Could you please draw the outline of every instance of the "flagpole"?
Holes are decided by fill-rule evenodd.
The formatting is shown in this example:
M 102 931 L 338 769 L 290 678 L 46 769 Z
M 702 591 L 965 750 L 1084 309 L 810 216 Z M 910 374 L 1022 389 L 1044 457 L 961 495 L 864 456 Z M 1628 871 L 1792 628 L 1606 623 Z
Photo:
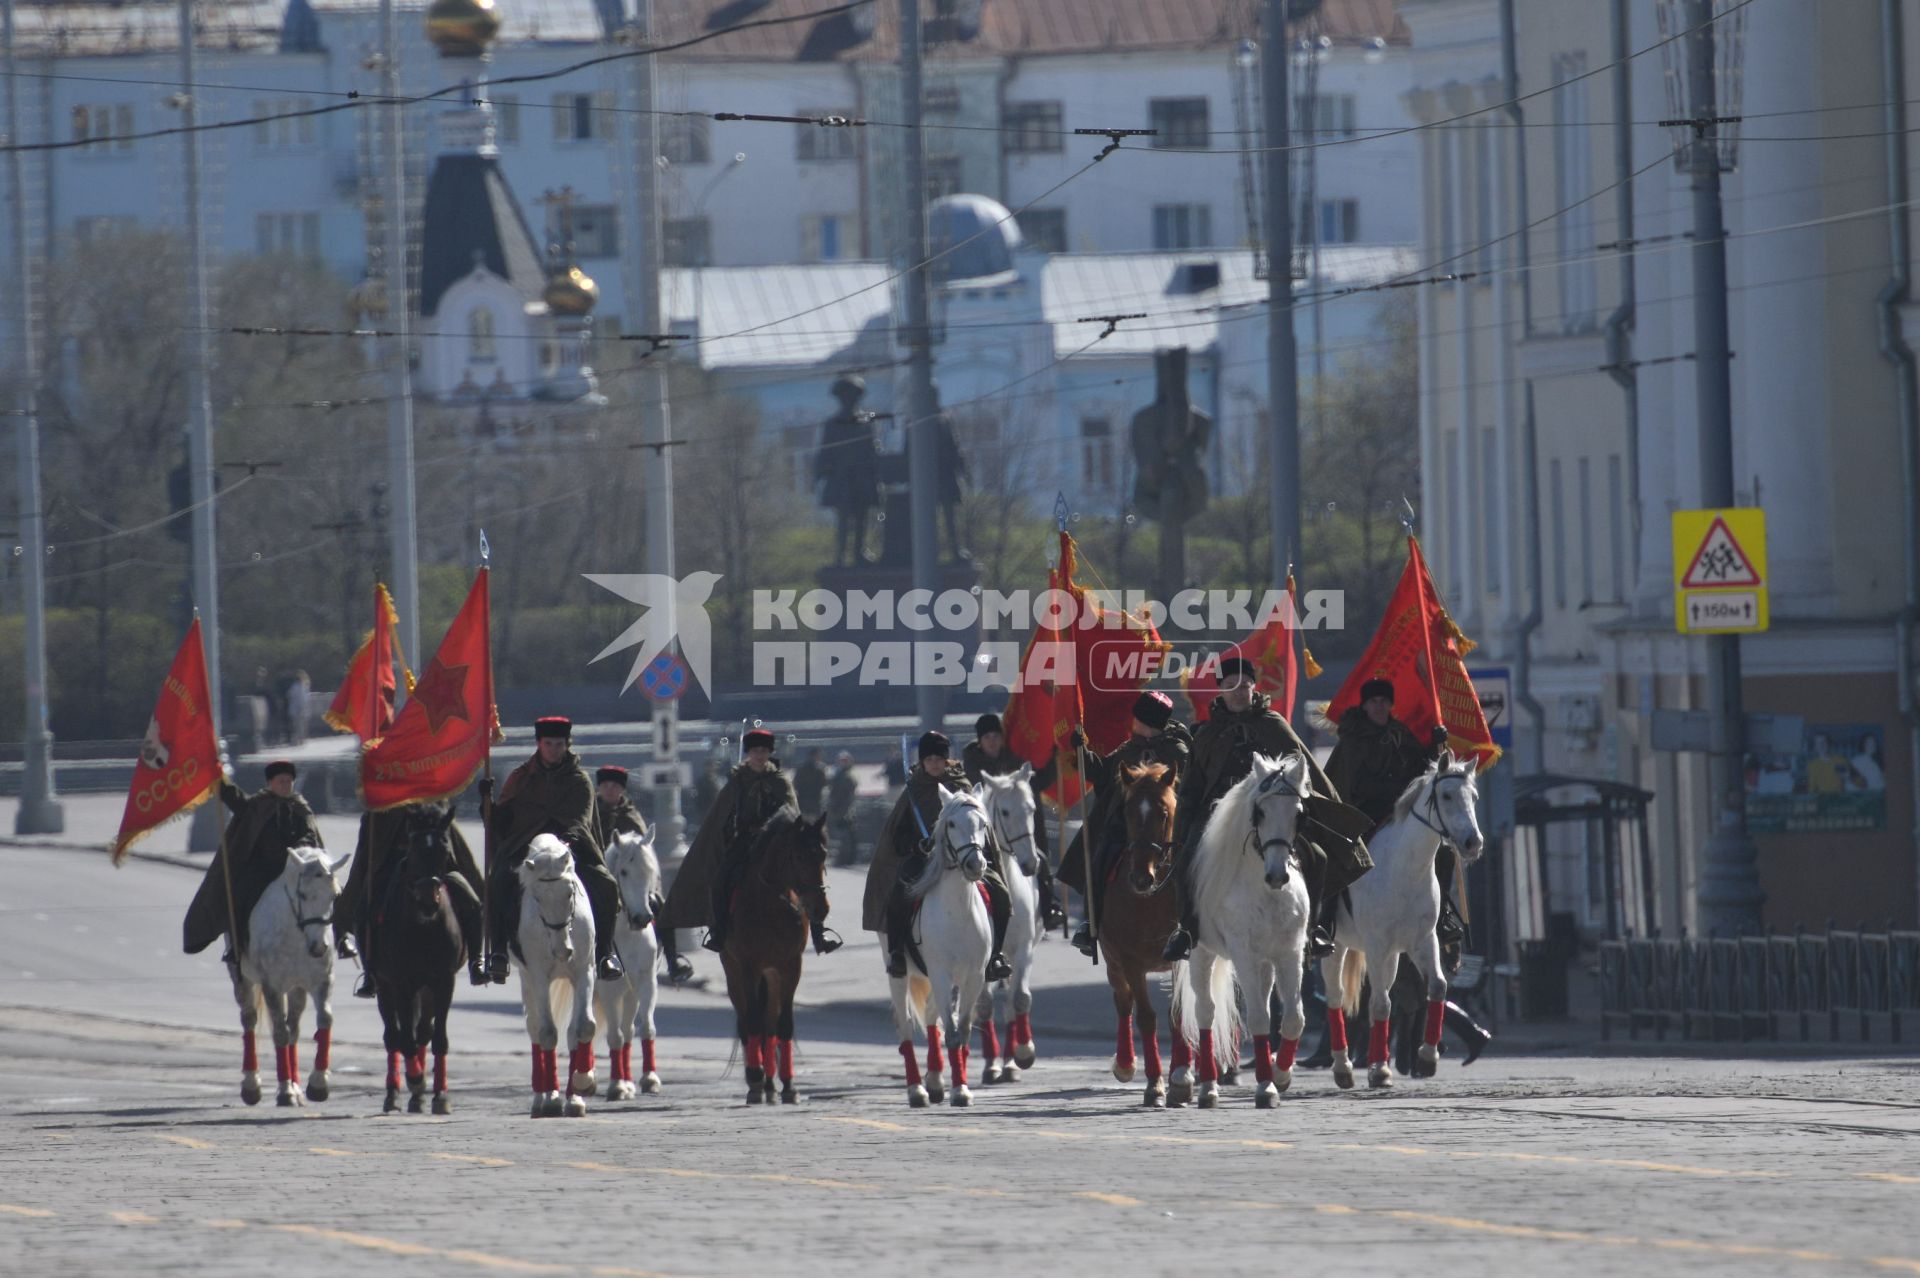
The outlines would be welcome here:
M 1075 768 L 1080 787 L 1076 802 L 1080 816 L 1080 841 L 1082 849 L 1084 893 L 1088 935 L 1095 951 L 1089 962 L 1097 967 L 1099 963 L 1097 942 L 1099 937 L 1096 901 L 1096 888 L 1091 847 L 1093 834 L 1086 826 L 1086 799 L 1091 787 L 1087 776 L 1083 701 L 1076 695 L 1076 704 L 1080 707 L 1075 726 L 1081 737 L 1081 743 L 1075 746 Z M 1069 515 L 1065 499 L 1062 493 L 1056 500 L 1055 513 L 1057 529 L 1060 540 L 1057 552 L 1064 575 L 1058 586 L 1070 589 L 1071 567 L 1066 556 L 1071 540 L 1067 527 Z M 1076 669 L 1075 676 L 1076 682 L 1080 674 Z
M 482 802 L 480 806 L 483 825 L 482 946 L 482 965 L 489 964 L 492 952 L 490 930 L 492 921 L 490 899 L 495 849 L 492 809 L 493 775 L 491 763 L 494 725 L 490 722 L 483 727 L 484 736 Z M 495 692 L 491 662 L 491 643 L 490 636 L 491 612 L 489 587 L 486 601 L 487 651 L 487 714 L 491 720 L 494 715 Z M 490 545 L 484 531 L 480 529 L 479 542 L 481 564 L 479 571 L 483 576 L 489 572 Z M 491 981 L 491 968 L 487 967 L 488 977 Z

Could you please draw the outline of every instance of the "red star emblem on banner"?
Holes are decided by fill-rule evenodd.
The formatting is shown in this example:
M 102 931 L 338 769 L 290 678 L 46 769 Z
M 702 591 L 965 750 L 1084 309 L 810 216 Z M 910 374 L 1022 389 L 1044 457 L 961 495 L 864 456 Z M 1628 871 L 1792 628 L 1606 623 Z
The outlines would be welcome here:
M 435 655 L 419 680 L 413 694 L 413 699 L 419 702 L 429 719 L 429 733 L 437 735 L 446 721 L 456 719 L 471 723 L 466 704 L 465 688 L 470 667 L 466 664 L 447 666 Z

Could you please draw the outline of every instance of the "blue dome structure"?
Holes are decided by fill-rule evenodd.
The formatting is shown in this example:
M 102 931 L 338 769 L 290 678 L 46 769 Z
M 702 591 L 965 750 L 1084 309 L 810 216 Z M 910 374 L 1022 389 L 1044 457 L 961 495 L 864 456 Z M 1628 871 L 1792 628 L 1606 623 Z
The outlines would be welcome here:
M 975 194 L 959 194 L 934 200 L 928 207 L 930 251 L 939 256 L 931 269 L 936 280 L 942 283 L 969 282 L 1007 275 L 1015 270 L 1013 255 L 1025 242 L 1008 208 L 988 197 Z

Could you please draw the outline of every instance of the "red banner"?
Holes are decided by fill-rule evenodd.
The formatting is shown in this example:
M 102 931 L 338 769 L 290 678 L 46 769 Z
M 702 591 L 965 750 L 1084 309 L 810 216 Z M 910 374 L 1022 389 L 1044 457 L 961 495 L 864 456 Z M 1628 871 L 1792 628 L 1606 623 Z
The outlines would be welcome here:
M 222 774 L 199 618 L 194 619 L 165 679 L 140 750 L 120 829 L 111 847 L 113 864 L 122 864 L 131 845 L 168 820 L 199 805 L 214 792 Z
M 338 731 L 356 733 L 364 743 L 382 736 L 392 724 L 398 684 L 394 668 L 396 655 L 409 692 L 413 690 L 413 680 L 392 634 L 399 621 L 390 594 L 383 584 L 375 583 L 374 627 L 354 656 L 323 720 Z
M 466 601 L 389 731 L 365 747 L 361 759 L 361 789 L 366 808 L 376 812 L 409 803 L 439 801 L 461 793 L 484 764 L 491 744 L 503 739 L 494 702 L 490 649 L 488 571 L 481 568 Z
M 1289 576 L 1287 588 L 1288 615 L 1272 618 L 1267 624 L 1219 654 L 1221 660 L 1234 655 L 1251 662 L 1258 672 L 1256 690 L 1271 697 L 1273 709 L 1284 718 L 1292 719 L 1301 669 L 1295 658 L 1293 634 L 1297 620 L 1297 597 L 1295 581 Z M 1219 686 L 1216 663 L 1199 672 L 1183 670 L 1182 685 L 1191 705 L 1196 726 L 1207 719 Z M 1310 653 L 1305 653 L 1305 675 L 1310 678 L 1320 672 Z
M 1390 679 L 1395 689 L 1394 714 L 1423 742 L 1436 724 L 1444 723 L 1449 733 L 1449 747 L 1455 754 L 1476 759 L 1481 770 L 1491 767 L 1500 757 L 1462 658 L 1475 647 L 1458 628 L 1439 600 L 1416 539 L 1408 537 L 1408 562 L 1372 642 L 1325 710 L 1328 721 L 1336 725 L 1345 712 L 1360 703 L 1360 688 L 1368 679 Z

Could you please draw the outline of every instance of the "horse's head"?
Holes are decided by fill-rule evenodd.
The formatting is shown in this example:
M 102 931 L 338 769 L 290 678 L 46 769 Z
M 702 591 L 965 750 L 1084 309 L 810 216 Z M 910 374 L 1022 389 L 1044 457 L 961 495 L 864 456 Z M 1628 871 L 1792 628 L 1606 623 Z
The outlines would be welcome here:
M 304 935 L 309 954 L 315 958 L 324 958 L 330 950 L 334 905 L 339 891 L 335 873 L 351 858 L 345 855 L 336 863 L 328 863 L 323 848 L 310 844 L 302 844 L 289 849 L 285 875 L 290 879 L 288 889 L 297 924 Z
M 617 882 L 629 922 L 636 929 L 643 929 L 653 922 L 653 899 L 659 889 L 661 874 L 654 848 L 653 830 L 642 835 L 629 832 L 619 834 L 607 850 L 605 863 Z
M 811 821 L 803 817 L 794 809 L 789 807 L 782 810 L 768 826 L 768 838 L 761 857 L 761 876 L 777 888 L 794 891 L 804 896 L 824 894 L 825 888 L 825 871 L 828 856 L 825 815 Z
M 437 890 L 445 874 L 453 867 L 452 827 L 455 814 L 451 805 L 423 805 L 409 811 L 402 835 L 403 858 L 398 879 L 423 909 L 437 909 Z
M 978 794 L 963 792 L 954 794 L 946 800 L 937 819 L 934 835 L 934 860 L 937 865 L 959 870 L 969 882 L 980 882 L 987 873 L 986 849 L 991 833 L 991 820 Z
M 1021 871 L 1032 877 L 1039 869 L 1035 835 L 1038 807 L 1030 784 L 1033 773 L 1032 764 L 1023 764 L 1019 770 L 1005 776 L 983 776 L 983 801 L 988 811 L 993 834 L 999 845 L 1007 850 Z
M 1174 868 L 1172 843 L 1176 805 L 1175 776 L 1167 766 L 1157 763 L 1129 766 L 1122 775 L 1127 843 L 1124 870 L 1127 887 L 1137 895 L 1151 895 L 1165 886 Z
M 1429 773 L 1429 793 L 1426 801 L 1432 823 L 1443 837 L 1457 848 L 1463 861 L 1469 863 L 1477 861 L 1484 851 L 1484 838 L 1477 818 L 1477 782 L 1474 764 L 1456 760 L 1449 756 Z
M 579 884 L 573 868 L 571 849 L 559 836 L 544 832 L 533 838 L 517 871 L 523 889 L 538 899 L 554 898 L 563 891 L 569 893 Z
M 1292 754 L 1277 759 L 1257 754 L 1248 781 L 1253 787 L 1250 806 L 1250 840 L 1263 861 L 1266 886 L 1276 890 L 1287 886 L 1301 817 L 1306 800 L 1312 795 L 1311 774 L 1304 755 Z

